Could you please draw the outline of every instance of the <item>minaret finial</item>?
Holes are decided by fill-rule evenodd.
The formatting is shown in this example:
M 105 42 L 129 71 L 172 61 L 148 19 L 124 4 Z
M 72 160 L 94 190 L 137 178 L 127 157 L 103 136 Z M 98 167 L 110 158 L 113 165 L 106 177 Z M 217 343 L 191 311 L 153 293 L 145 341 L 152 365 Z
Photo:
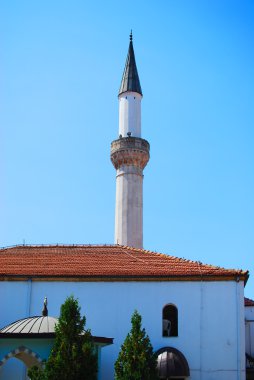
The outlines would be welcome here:
M 132 29 L 131 28 L 130 37 L 130 41 L 132 42 L 133 37 L 132 33 Z
M 44 304 L 42 312 L 42 316 L 48 316 L 48 311 L 47 306 L 48 302 L 47 301 L 47 297 L 45 297 L 44 300 Z

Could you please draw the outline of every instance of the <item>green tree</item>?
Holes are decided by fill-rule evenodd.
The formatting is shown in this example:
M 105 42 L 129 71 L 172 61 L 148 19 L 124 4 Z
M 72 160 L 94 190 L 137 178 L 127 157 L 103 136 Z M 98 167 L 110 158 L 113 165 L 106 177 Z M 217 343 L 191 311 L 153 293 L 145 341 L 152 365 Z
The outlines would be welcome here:
M 153 349 L 148 336 L 145 330 L 141 325 L 142 319 L 138 312 L 136 310 L 131 318 L 132 327 L 123 344 L 117 360 L 115 364 L 115 380 L 158 380 L 157 369 L 156 370 L 157 361 L 156 354 L 153 353 Z
M 28 377 L 32 380 L 46 380 L 45 376 L 45 372 L 40 368 L 38 366 L 35 366 L 31 367 L 28 371 Z
M 69 296 L 61 307 L 60 316 L 57 324 L 55 328 L 56 337 L 49 357 L 44 370 L 43 373 L 39 370 L 33 368 L 29 373 L 31 380 L 97 380 L 97 356 L 90 330 L 85 330 L 85 325 L 86 321 L 85 317 L 81 317 L 80 310 L 77 299 L 72 296 Z

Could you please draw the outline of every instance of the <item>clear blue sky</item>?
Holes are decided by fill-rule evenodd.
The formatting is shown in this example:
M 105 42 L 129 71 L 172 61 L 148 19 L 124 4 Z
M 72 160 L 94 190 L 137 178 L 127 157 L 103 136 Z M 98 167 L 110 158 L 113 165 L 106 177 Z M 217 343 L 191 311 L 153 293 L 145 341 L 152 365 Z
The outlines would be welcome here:
M 118 125 L 118 104 L 117 95 L 127 53 L 130 29 L 133 29 L 136 58 L 144 97 L 142 104 L 142 134 L 151 143 L 151 159 L 144 173 L 144 248 L 225 267 L 249 269 L 251 276 L 246 289 L 246 295 L 254 299 L 254 130 L 254 55 L 253 51 L 254 31 L 254 2 L 246 0 L 223 0 L 106 1 L 31 1 L 5 0 L 0 3 L 0 168 L 1 177 L 0 198 L 0 246 L 22 244 L 24 239 L 27 244 L 80 243 L 113 243 L 114 226 L 115 172 L 109 158 L 111 141 L 117 137 Z

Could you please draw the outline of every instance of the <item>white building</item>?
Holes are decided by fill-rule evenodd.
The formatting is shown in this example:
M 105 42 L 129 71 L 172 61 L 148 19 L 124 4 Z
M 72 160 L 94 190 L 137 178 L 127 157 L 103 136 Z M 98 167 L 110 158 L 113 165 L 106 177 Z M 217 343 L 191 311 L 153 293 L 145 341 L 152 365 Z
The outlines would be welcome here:
M 71 293 L 77 297 L 87 318 L 87 325 L 95 336 L 113 338 L 115 343 L 102 349 L 100 380 L 114 380 L 114 363 L 118 355 L 120 347 L 130 329 L 130 318 L 136 308 L 143 317 L 143 325 L 150 337 L 154 350 L 158 351 L 161 379 L 222 380 L 245 380 L 245 331 L 244 286 L 248 278 L 248 271 L 230 270 L 144 250 L 142 246 L 142 217 L 143 199 L 142 194 L 143 170 L 149 159 L 149 143 L 141 138 L 141 107 L 142 93 L 137 70 L 131 37 L 128 55 L 119 94 L 119 138 L 111 143 L 111 159 L 117 171 L 116 202 L 115 245 L 105 246 L 80 245 L 58 246 L 16 246 L 0 250 L 0 297 L 1 301 L 0 326 L 3 327 L 19 319 L 40 314 L 43 299 L 47 295 L 49 302 L 49 314 L 54 317 L 59 315 L 60 306 Z M 0 380 L 24 379 L 23 371 L 20 375 L 14 374 L 15 364 L 7 365 L 15 356 L 21 358 L 19 348 L 9 345 L 4 361 L 0 357 Z M 25 340 L 25 346 L 29 350 L 29 340 Z
M 250 380 L 254 379 L 254 301 L 247 298 L 245 298 L 245 321 L 246 341 L 245 343 L 246 345 L 245 349 L 246 353 L 246 379 Z

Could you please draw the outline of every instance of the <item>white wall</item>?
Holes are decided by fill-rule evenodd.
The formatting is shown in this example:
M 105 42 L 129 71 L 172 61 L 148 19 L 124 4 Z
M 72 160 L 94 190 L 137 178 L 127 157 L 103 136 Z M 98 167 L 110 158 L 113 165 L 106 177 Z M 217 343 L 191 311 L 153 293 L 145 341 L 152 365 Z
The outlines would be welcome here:
M 245 307 L 245 326 L 246 346 L 245 344 L 246 349 L 246 353 L 247 353 L 253 357 L 254 357 L 254 307 L 248 307 Z
M 91 328 L 93 335 L 110 337 L 114 337 L 114 345 L 102 349 L 102 380 L 113 380 L 113 367 L 121 345 L 130 328 L 130 321 L 132 313 L 136 309 L 142 314 L 144 327 L 149 335 L 155 350 L 165 346 L 177 347 L 185 356 L 190 366 L 191 380 L 243 380 L 245 376 L 245 357 L 243 290 L 243 283 L 229 282 L 96 282 L 63 282 L 33 282 L 30 294 L 26 282 L 1 282 L 0 286 L 1 308 L 0 327 L 26 316 L 27 306 L 27 297 L 31 296 L 31 315 L 37 315 L 41 312 L 44 296 L 48 297 L 49 316 L 58 316 L 60 307 L 66 297 L 72 294 L 79 299 L 82 309 L 87 318 L 87 327 Z M 162 307 L 168 303 L 173 303 L 178 307 L 179 323 L 179 337 L 162 337 Z

